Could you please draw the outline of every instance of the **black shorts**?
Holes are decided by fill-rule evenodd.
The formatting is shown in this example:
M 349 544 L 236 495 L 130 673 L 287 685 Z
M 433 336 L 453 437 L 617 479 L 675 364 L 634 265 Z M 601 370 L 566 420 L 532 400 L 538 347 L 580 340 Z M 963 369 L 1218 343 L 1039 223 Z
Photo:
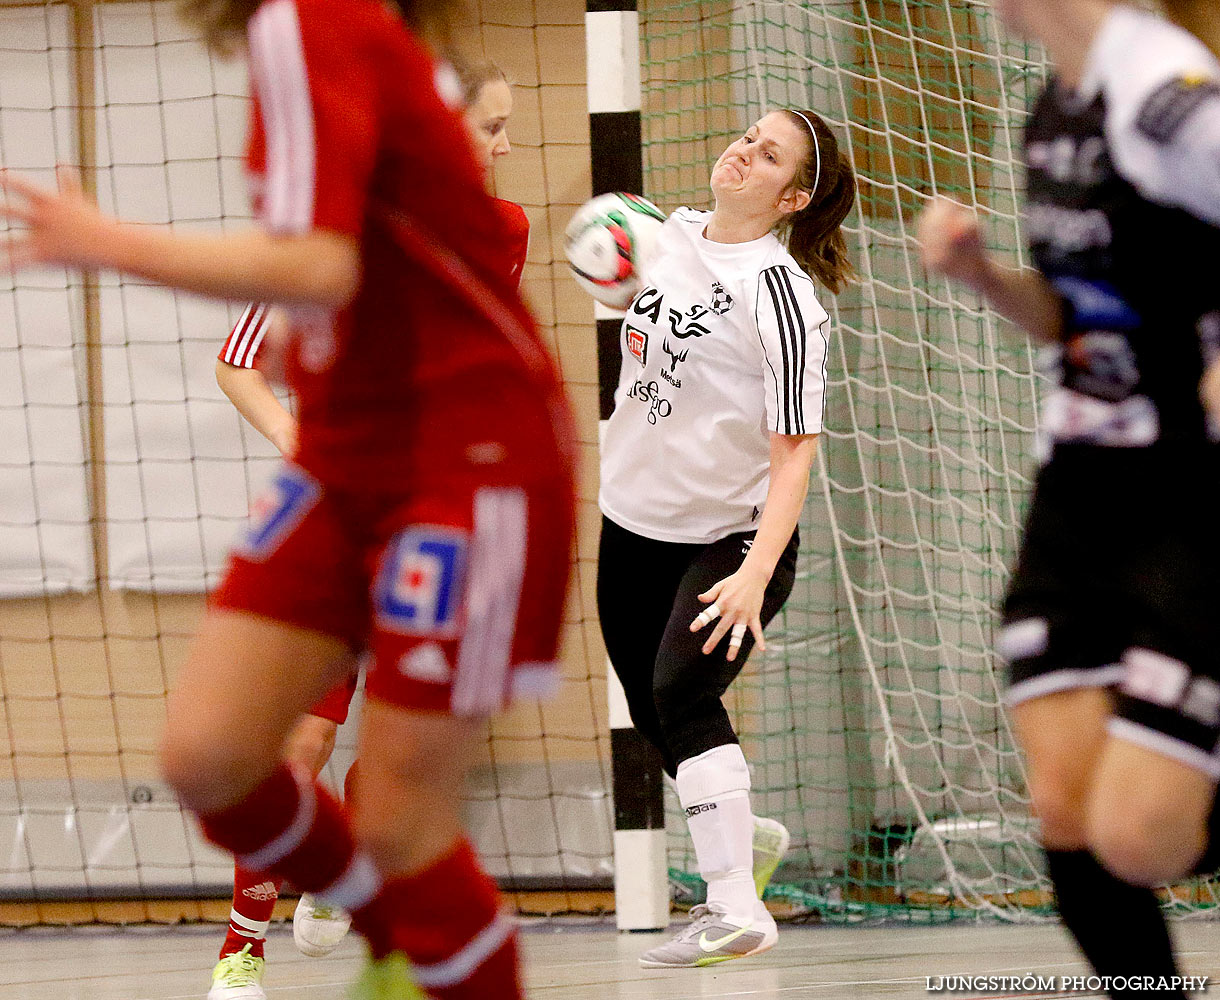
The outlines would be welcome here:
M 1215 453 L 1209 449 L 1106 449 L 1061 447 L 1039 474 L 1016 567 L 1010 580 L 997 649 L 1009 667 L 1009 704 L 1083 686 L 1116 688 L 1111 734 L 1144 745 L 1220 778 L 1220 478 Z

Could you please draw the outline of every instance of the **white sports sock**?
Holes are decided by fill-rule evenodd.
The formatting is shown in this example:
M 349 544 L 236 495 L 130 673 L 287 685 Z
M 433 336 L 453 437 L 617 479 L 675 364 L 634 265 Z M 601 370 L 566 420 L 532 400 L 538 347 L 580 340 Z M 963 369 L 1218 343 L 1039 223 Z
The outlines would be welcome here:
M 743 926 L 755 920 L 757 899 L 752 873 L 753 818 L 749 798 L 750 781 L 748 768 L 739 745 L 730 744 L 714 748 L 679 764 L 676 780 L 680 801 L 685 810 L 701 875 L 707 883 L 707 901 L 724 907 L 728 921 Z

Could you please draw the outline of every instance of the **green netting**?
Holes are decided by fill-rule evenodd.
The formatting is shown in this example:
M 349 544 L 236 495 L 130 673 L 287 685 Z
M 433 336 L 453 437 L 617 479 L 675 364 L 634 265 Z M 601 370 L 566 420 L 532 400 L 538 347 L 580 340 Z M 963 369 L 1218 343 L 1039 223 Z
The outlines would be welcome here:
M 826 422 L 819 467 L 803 519 L 801 574 L 782 619 L 771 627 L 769 645 L 730 693 L 737 723 L 753 771 L 755 811 L 782 820 L 793 834 L 793 849 L 772 890 L 803 911 L 842 921 L 882 915 L 936 920 L 985 913 L 1017 918 L 1045 914 L 1048 888 L 1028 812 L 1023 769 L 1000 701 L 1002 678 L 992 651 L 997 614 L 1036 462 L 1034 435 L 1039 382 L 1031 349 L 970 296 L 924 276 L 911 240 L 915 214 L 932 194 L 946 194 L 978 208 L 991 245 L 1015 262 L 1021 258 L 1019 136 L 1025 110 L 1046 72 L 1040 51 L 1005 41 L 988 5 L 957 0 L 795 3 L 649 2 L 641 3 L 645 193 L 664 207 L 708 205 L 708 166 L 728 141 L 766 110 L 787 106 L 815 109 L 832 125 L 859 175 L 860 208 L 848 218 L 849 244 L 864 281 L 840 297 L 824 296 L 834 324 Z M 675 800 L 670 820 L 672 876 L 688 894 L 702 890 Z

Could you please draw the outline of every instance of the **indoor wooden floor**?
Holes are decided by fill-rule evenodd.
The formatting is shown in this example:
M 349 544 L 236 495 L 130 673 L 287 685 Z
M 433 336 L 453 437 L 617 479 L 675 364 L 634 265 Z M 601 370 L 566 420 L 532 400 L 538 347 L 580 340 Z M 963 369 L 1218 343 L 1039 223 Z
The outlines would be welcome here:
M 647 971 L 637 967 L 636 956 L 661 936 L 616 933 L 611 924 L 554 920 L 528 926 L 524 938 L 528 988 L 532 1000 L 693 1000 L 697 998 L 797 998 L 916 997 L 934 995 L 924 978 L 951 975 L 1079 975 L 1086 972 L 1059 926 L 951 925 L 936 928 L 783 926 L 778 946 L 766 955 L 705 970 Z M 183 1000 L 205 996 L 222 929 L 214 926 L 178 928 L 33 929 L 0 933 L 0 1000 Z M 333 955 L 321 960 L 303 958 L 292 945 L 290 928 L 276 927 L 268 943 L 268 969 L 264 983 L 269 1000 L 342 1000 L 360 962 L 360 944 L 351 938 Z M 1220 977 L 1220 923 L 1195 922 L 1174 924 L 1185 973 Z M 1056 995 L 1002 990 L 994 992 L 956 992 L 953 998 Z M 1073 996 L 1100 996 L 1095 990 Z

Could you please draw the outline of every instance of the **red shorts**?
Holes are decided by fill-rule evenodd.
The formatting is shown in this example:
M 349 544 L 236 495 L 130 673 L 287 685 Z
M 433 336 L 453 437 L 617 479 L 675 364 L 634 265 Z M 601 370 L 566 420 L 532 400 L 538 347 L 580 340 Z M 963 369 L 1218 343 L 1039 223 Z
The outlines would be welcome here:
M 546 695 L 557 686 L 556 661 L 569 571 L 574 505 L 570 484 L 562 478 L 550 483 L 502 486 L 458 485 L 377 497 L 326 488 L 301 468 L 284 465 L 266 495 L 256 503 L 251 522 L 234 551 L 225 580 L 212 597 L 213 606 L 246 611 L 338 638 L 354 651 L 369 650 L 366 696 L 410 708 L 474 717 L 494 714 L 516 694 Z

